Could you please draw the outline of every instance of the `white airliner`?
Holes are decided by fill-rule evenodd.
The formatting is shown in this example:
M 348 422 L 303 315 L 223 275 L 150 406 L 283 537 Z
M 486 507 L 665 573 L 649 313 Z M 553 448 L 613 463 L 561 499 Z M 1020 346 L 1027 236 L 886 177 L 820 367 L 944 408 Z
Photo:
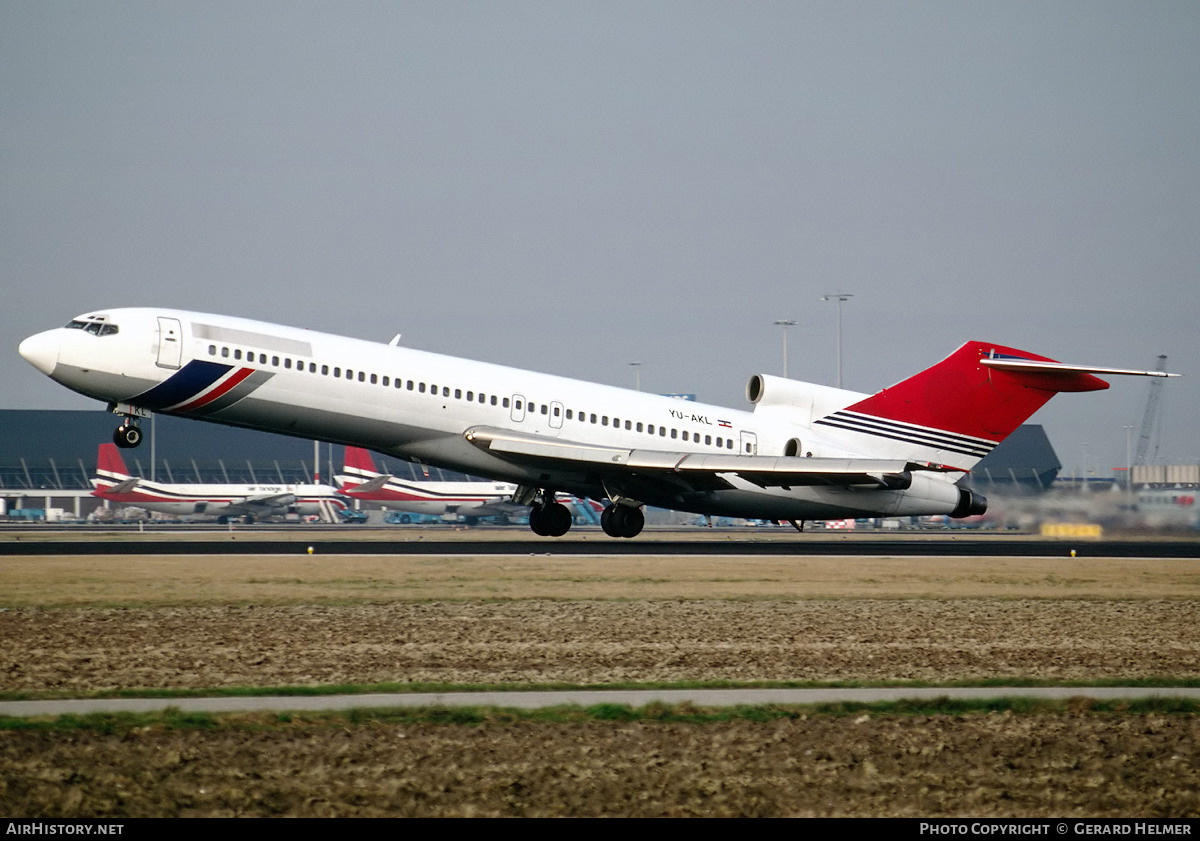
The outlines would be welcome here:
M 369 452 L 359 447 L 346 446 L 343 473 L 336 477 L 340 491 L 350 497 L 387 503 L 388 507 L 407 512 L 442 516 L 453 514 L 468 519 L 525 513 L 524 506 L 518 506 L 511 501 L 517 490 L 517 485 L 500 482 L 423 480 L 416 481 L 391 474 L 379 472 Z
M 22 341 L 19 353 L 41 371 L 77 392 L 109 403 L 110 410 L 126 418 L 114 436 L 122 446 L 136 446 L 142 436 L 137 419 L 157 412 L 357 446 L 519 485 L 513 501 L 531 506 L 530 527 L 539 535 L 564 535 L 572 524 L 569 510 L 555 499 L 556 492 L 612 501 L 600 519 L 607 535 L 632 538 L 644 527 L 644 504 L 707 515 L 787 521 L 800 528 L 804 520 L 946 514 L 958 518 L 983 513 L 987 500 L 954 482 L 1057 392 L 1108 388 L 1095 374 L 1164 375 L 1158 372 L 1069 365 L 987 342 L 969 341 L 940 363 L 872 396 L 763 374 L 751 376 L 746 390 L 753 411 L 724 408 L 399 347 L 233 317 L 163 309 L 129 308 L 94 311 Z
M 347 509 L 346 501 L 330 486 L 314 484 L 210 484 L 160 483 L 131 475 L 114 444 L 100 444 L 98 454 L 97 474 L 92 480 L 93 495 L 108 501 L 192 519 L 217 519 L 221 524 L 240 516 L 246 522 L 283 515 L 318 516 L 329 523 L 337 521 L 336 511 Z

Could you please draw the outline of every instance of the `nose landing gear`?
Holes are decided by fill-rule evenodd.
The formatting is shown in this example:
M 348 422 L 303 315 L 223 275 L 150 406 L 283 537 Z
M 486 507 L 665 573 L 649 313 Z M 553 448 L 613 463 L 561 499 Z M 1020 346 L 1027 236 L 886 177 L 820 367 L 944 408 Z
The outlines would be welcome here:
M 131 419 L 127 418 L 124 423 L 114 431 L 113 439 L 116 446 L 127 449 L 136 447 L 140 445 L 143 438 L 143 434 L 139 426 L 134 423 Z

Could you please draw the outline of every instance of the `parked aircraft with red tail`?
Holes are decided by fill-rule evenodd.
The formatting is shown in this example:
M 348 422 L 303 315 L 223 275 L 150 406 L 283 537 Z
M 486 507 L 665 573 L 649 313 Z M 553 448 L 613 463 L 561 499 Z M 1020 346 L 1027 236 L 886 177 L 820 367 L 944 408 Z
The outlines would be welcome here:
M 369 451 L 348 445 L 345 449 L 344 472 L 336 477 L 340 491 L 348 497 L 384 503 L 389 509 L 420 514 L 442 516 L 455 515 L 469 521 L 477 518 L 525 515 L 527 509 L 511 501 L 518 487 L 510 483 L 483 481 L 414 480 L 389 473 L 379 472 Z
M 162 483 L 131 475 L 116 446 L 106 443 L 99 446 L 96 476 L 92 479 L 93 495 L 106 501 L 189 519 L 214 519 L 222 523 L 239 518 L 246 522 L 290 515 L 319 518 L 327 522 L 338 522 L 337 511 L 347 509 L 347 502 L 331 486 L 315 484 L 230 484 Z

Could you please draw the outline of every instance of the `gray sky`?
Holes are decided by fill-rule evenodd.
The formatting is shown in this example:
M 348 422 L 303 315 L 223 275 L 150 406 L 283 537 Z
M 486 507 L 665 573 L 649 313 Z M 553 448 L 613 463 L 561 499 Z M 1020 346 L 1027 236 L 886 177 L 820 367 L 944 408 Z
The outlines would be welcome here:
M 638 360 L 644 390 L 696 393 L 702 400 L 740 407 L 750 373 L 782 373 L 780 318 L 797 320 L 789 335 L 791 377 L 832 384 L 836 375 L 835 306 L 818 297 L 844 290 L 844 386 L 871 392 L 931 364 L 974 337 L 1074 362 L 1150 368 L 1161 352 L 1184 378 L 1165 383 L 1163 458 L 1176 463 L 1200 459 L 1200 3 L 1181 2 L 615 2 L 70 2 L 7 0 L 0 4 L 0 273 L 9 299 L 0 311 L 0 334 L 11 355 L 0 373 L 3 408 L 100 408 L 45 379 L 15 354 L 19 339 L 95 307 L 157 305 L 236 314 L 386 341 L 399 331 L 410 346 L 632 387 Z M 1069 474 L 1083 464 L 1103 475 L 1125 460 L 1125 425 L 1140 425 L 1148 381 L 1118 379 L 1108 393 L 1060 396 L 1039 414 Z

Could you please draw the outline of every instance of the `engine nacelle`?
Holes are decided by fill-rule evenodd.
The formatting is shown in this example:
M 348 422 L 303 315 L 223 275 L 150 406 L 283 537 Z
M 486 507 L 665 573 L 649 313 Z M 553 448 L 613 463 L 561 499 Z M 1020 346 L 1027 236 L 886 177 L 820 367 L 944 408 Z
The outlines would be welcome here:
M 788 416 L 798 422 L 811 423 L 814 418 L 822 417 L 847 406 L 866 396 L 858 393 L 821 385 L 765 374 L 754 374 L 748 381 L 746 388 L 747 399 L 758 409 L 780 407 L 796 410 L 796 414 Z
M 987 498 L 981 494 L 965 489 L 959 489 L 959 502 L 957 506 L 950 514 L 950 518 L 962 518 L 984 514 L 987 510 Z

